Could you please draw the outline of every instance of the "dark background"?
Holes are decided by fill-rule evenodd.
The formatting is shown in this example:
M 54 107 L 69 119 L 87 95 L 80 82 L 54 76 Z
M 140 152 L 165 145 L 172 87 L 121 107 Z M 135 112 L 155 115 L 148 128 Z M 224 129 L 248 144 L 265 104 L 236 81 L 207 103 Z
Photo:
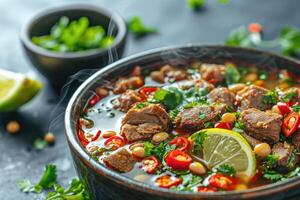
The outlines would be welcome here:
M 57 165 L 59 182 L 65 185 L 72 177 L 76 176 L 65 138 L 63 120 L 64 102 L 59 101 L 64 97 L 56 94 L 49 86 L 44 78 L 37 73 L 23 55 L 19 38 L 19 31 L 23 23 L 33 14 L 50 6 L 71 3 L 89 3 L 117 10 L 126 20 L 135 15 L 140 16 L 146 24 L 156 27 L 160 33 L 137 40 L 129 36 L 125 55 L 129 55 L 149 49 L 168 45 L 192 43 L 209 44 L 221 44 L 232 29 L 251 22 L 258 22 L 263 25 L 266 38 L 276 37 L 282 26 L 289 25 L 300 27 L 300 14 L 299 10 L 300 0 L 233 0 L 227 5 L 219 4 L 217 0 L 207 0 L 206 7 L 199 12 L 194 12 L 189 9 L 185 0 L 103 0 L 99 1 L 51 0 L 0 0 L 0 68 L 21 72 L 37 78 L 43 82 L 45 86 L 42 92 L 32 101 L 20 109 L 18 113 L 0 114 L 0 199 L 6 200 L 15 199 L 43 199 L 43 195 L 26 194 L 19 192 L 17 184 L 20 179 L 26 178 L 36 182 L 42 173 L 45 164 L 53 163 Z M 33 141 L 49 130 L 55 134 L 57 139 L 55 146 L 39 151 L 32 148 Z M 5 131 L 5 124 L 11 120 L 18 120 L 22 127 L 20 134 L 16 135 L 11 135 Z

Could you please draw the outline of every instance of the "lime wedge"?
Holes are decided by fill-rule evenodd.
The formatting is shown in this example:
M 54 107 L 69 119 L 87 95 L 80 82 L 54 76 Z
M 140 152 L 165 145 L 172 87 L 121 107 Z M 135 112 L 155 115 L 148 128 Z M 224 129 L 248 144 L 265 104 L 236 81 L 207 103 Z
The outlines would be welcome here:
M 253 152 L 251 147 L 248 143 L 239 133 L 232 131 L 224 129 L 214 128 L 208 129 L 203 129 L 200 133 L 204 131 L 206 136 L 203 142 L 202 155 L 195 155 L 196 157 L 201 156 L 199 159 L 203 160 L 209 169 L 213 169 L 221 165 L 228 164 L 235 168 L 238 174 L 245 175 L 251 177 L 255 174 L 256 168 L 256 160 Z M 193 134 L 199 134 L 198 132 Z
M 29 101 L 39 92 L 42 87 L 42 85 L 39 81 L 31 79 L 22 74 L 18 73 L 16 73 L 0 69 L 0 112 L 6 112 L 13 111 L 17 109 L 21 106 Z

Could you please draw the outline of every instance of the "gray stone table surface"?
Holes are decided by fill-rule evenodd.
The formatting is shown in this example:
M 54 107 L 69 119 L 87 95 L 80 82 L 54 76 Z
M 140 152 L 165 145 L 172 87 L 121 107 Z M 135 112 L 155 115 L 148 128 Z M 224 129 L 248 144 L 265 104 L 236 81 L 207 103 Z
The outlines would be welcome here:
M 64 105 L 59 103 L 62 97 L 56 94 L 48 85 L 45 79 L 37 73 L 26 59 L 22 52 L 19 37 L 19 30 L 23 23 L 33 14 L 50 6 L 77 3 L 89 3 L 117 10 L 126 20 L 137 14 L 149 25 L 156 26 L 160 33 L 136 40 L 129 36 L 125 55 L 129 55 L 149 49 L 169 45 L 190 43 L 211 44 L 221 44 L 232 28 L 252 22 L 260 22 L 264 27 L 266 38 L 271 38 L 277 35 L 282 26 L 289 25 L 300 26 L 299 0 L 233 0 L 227 5 L 220 4 L 215 0 L 207 0 L 206 8 L 197 13 L 190 10 L 184 0 L 77 0 L 0 0 L 0 68 L 26 73 L 39 79 L 44 82 L 45 87 L 38 97 L 25 106 L 16 113 L 6 114 L 0 114 L 0 200 L 44 199 L 44 195 L 27 195 L 18 191 L 17 182 L 24 177 L 35 182 L 42 172 L 45 164 L 54 163 L 58 166 L 58 179 L 64 186 L 72 177 L 76 176 L 72 163 L 64 134 L 63 117 Z M 32 149 L 33 141 L 50 130 L 58 137 L 55 146 L 39 151 Z M 18 120 L 22 126 L 21 134 L 11 135 L 5 131 L 5 124 L 11 120 Z

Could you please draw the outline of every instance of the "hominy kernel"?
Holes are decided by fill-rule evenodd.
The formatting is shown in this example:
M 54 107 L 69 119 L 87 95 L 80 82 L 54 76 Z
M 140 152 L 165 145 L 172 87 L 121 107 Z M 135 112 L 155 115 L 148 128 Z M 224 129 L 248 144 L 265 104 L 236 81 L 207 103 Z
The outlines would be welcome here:
M 165 140 L 169 137 L 169 134 L 165 132 L 161 132 L 159 133 L 155 133 L 157 134 L 153 135 L 152 140 L 153 142 L 157 143 L 161 142 Z
M 232 123 L 236 121 L 236 117 L 234 113 L 224 113 L 221 118 L 221 121 L 224 122 L 228 123 Z
M 46 133 L 44 137 L 44 141 L 45 141 L 49 144 L 53 144 L 55 141 L 55 135 L 53 133 L 47 132 L 49 133 Z
M 262 158 L 266 158 L 271 152 L 271 148 L 269 144 L 265 143 L 261 143 L 256 145 L 255 145 L 254 149 L 254 153 L 260 157 Z
M 206 173 L 206 168 L 203 166 L 204 165 L 198 162 L 194 162 L 189 165 L 189 170 L 193 173 L 197 175 L 202 175 Z
M 14 134 L 20 131 L 20 127 L 21 128 L 19 123 L 16 121 L 10 121 L 6 126 L 7 133 L 8 132 Z

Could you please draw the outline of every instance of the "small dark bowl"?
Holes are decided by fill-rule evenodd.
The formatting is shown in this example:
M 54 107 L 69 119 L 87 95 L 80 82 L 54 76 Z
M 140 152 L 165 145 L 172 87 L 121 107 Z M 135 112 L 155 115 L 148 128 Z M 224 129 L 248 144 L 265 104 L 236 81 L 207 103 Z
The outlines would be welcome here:
M 23 27 L 21 31 L 21 39 L 22 45 L 28 58 L 41 74 L 48 78 L 51 84 L 56 88 L 60 88 L 65 82 L 69 76 L 83 69 L 89 69 L 100 68 L 106 65 L 110 62 L 114 61 L 122 57 L 126 41 L 127 31 L 126 24 L 120 15 L 112 11 L 92 5 L 85 5 L 79 4 L 77 5 L 67 5 L 48 9 L 39 13 L 30 19 Z M 39 36 L 49 34 L 51 27 L 63 16 L 67 16 L 71 20 L 75 20 L 83 16 L 88 17 L 92 26 L 97 25 L 103 26 L 105 30 L 109 30 L 110 34 L 115 37 L 115 42 L 110 47 L 102 49 L 95 49 L 78 52 L 70 52 L 62 53 L 50 51 L 36 45 L 30 40 L 34 36 Z
M 288 180 L 260 187 L 242 191 L 237 191 L 210 193 L 202 193 L 182 192 L 165 189 L 138 182 L 112 170 L 99 163 L 95 160 L 82 148 L 77 137 L 76 130 L 76 124 L 85 105 L 88 100 L 92 95 L 96 87 L 106 80 L 113 80 L 117 77 L 124 75 L 128 75 L 133 68 L 138 65 L 145 69 L 151 69 L 167 63 L 180 66 L 186 65 L 195 60 L 211 63 L 222 63 L 229 61 L 241 66 L 247 67 L 253 65 L 266 70 L 271 69 L 275 66 L 279 68 L 291 70 L 296 73 L 300 74 L 300 61 L 267 52 L 252 49 L 217 46 L 210 46 L 189 45 L 183 46 L 157 49 L 131 56 L 116 62 L 99 71 L 93 75 L 80 86 L 71 99 L 66 110 L 65 119 L 66 134 L 69 146 L 72 154 L 76 169 L 80 177 L 84 182 L 93 200 L 100 199 L 135 199 L 142 200 L 165 199 L 182 199 L 189 200 L 193 199 L 226 200 L 264 199 L 275 200 L 283 199 L 299 193 L 300 177 L 295 177 Z

